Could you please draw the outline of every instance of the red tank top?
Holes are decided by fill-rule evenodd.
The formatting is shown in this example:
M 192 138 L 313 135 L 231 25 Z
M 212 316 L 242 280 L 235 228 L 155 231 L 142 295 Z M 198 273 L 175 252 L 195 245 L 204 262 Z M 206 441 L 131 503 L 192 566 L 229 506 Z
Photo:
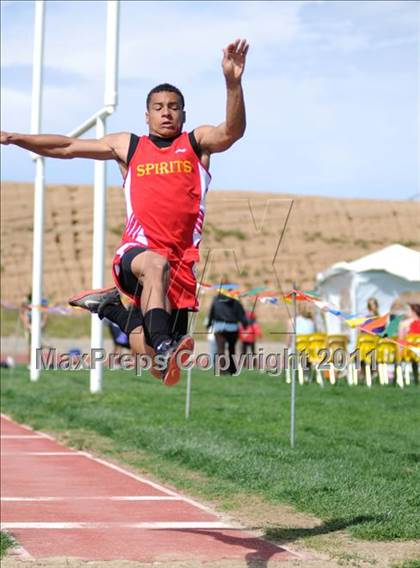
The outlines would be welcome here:
M 408 330 L 408 333 L 413 334 L 420 334 L 420 319 L 416 319 L 411 322 L 411 323 Z
M 130 161 L 124 185 L 126 204 L 126 225 L 121 244 L 136 243 L 149 249 L 159 251 L 173 261 L 190 256 L 193 260 L 198 260 L 198 253 L 194 254 L 200 242 L 205 211 L 205 198 L 211 176 L 199 160 L 191 145 L 188 133 L 184 131 L 169 147 L 159 148 L 146 136 L 141 136 L 136 149 Z

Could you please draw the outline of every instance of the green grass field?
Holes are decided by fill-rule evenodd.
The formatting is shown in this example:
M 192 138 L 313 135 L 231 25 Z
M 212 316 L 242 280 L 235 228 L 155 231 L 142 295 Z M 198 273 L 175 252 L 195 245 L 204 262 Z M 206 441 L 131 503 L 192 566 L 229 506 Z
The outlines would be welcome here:
M 57 314 L 49 314 L 46 331 L 47 337 L 56 337 L 60 338 L 89 336 L 91 323 L 90 316 L 88 313 L 84 313 L 81 311 L 76 315 L 68 316 Z M 23 326 L 19 319 L 19 314 L 17 310 L 7 310 L 1 307 L 0 317 L 1 321 L 1 337 L 13 336 L 17 335 L 22 337 L 24 335 Z
M 356 388 L 309 385 L 297 388 L 297 407 L 296 450 L 289 448 L 289 424 L 290 388 L 280 378 L 249 371 L 238 377 L 215 377 L 209 372 L 193 371 L 192 412 L 188 421 L 184 418 L 185 396 L 185 379 L 177 387 L 169 389 L 145 375 L 138 377 L 127 371 L 105 372 L 103 395 L 89 395 L 89 373 L 45 371 L 37 383 L 29 383 L 27 370 L 19 368 L 2 372 L 2 410 L 17 420 L 46 431 L 65 434 L 74 447 L 91 447 L 118 459 L 140 468 L 193 494 L 228 505 L 235 494 L 256 495 L 272 503 L 285 503 L 323 519 L 326 529 L 348 528 L 353 536 L 371 540 L 414 539 L 420 537 L 419 511 L 420 507 L 420 401 L 418 388 L 412 387 L 402 390 L 391 387 Z M 272 526 L 270 536 L 281 537 Z
M 15 542 L 13 538 L 7 533 L 6 532 L 0 531 L 0 559 L 2 559 L 6 554 L 8 550 L 14 546 L 15 546 Z

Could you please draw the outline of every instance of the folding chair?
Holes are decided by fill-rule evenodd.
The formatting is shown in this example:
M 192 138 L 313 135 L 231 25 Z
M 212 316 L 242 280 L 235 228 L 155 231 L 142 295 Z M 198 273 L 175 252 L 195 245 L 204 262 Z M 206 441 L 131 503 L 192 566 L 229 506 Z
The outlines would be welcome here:
M 420 348 L 420 334 L 407 334 L 406 341 L 416 348 L 415 350 L 407 346 L 399 350 L 398 359 L 399 363 L 404 363 L 404 377 L 405 385 L 408 386 L 411 384 L 411 372 L 413 375 L 414 381 L 417 385 L 419 381 Z
M 369 389 L 372 385 L 372 362 L 378 342 L 378 336 L 363 333 L 358 336 L 357 341 L 356 352 L 360 361 L 364 365 L 365 375 L 365 382 Z M 349 384 L 358 384 L 358 370 L 356 364 L 350 361 L 349 366 Z M 353 380 L 350 379 L 351 376 Z
M 329 376 L 331 386 L 336 384 L 335 366 L 336 358 L 335 356 L 337 352 L 342 352 L 346 357 L 347 353 L 348 337 L 344 335 L 327 335 L 327 347 L 330 351 L 329 364 L 330 362 Z
M 308 342 L 309 342 L 308 349 L 308 358 L 311 365 L 314 366 L 316 374 L 316 381 L 319 385 L 323 387 L 324 383 L 322 373 L 319 365 L 325 362 L 326 357 L 322 355 L 322 350 L 324 350 L 324 354 L 327 347 L 327 335 L 324 333 L 315 333 L 309 335 Z
M 380 384 L 383 385 L 389 385 L 388 365 L 396 365 L 395 379 L 397 384 L 402 388 L 404 387 L 401 366 L 397 365 L 398 357 L 398 353 L 397 344 L 389 338 L 381 338 L 378 340 L 377 353 L 378 369 Z

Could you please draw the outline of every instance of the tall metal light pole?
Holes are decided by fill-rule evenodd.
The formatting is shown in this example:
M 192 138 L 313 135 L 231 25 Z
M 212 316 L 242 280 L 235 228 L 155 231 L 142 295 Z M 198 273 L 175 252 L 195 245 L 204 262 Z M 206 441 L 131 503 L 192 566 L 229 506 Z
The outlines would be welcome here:
M 102 138 L 106 133 L 106 118 L 115 110 L 117 103 L 118 64 L 119 2 L 116 0 L 108 0 L 107 7 L 107 29 L 105 66 L 106 70 L 104 100 L 104 113 L 96 117 L 96 138 Z M 93 241 L 92 282 L 92 288 L 102 288 L 104 284 L 104 269 L 106 222 L 106 162 L 96 160 L 95 165 Z M 93 315 L 91 322 L 91 350 L 103 350 L 103 327 L 102 322 L 97 315 Z M 101 360 L 92 366 L 90 372 L 90 392 L 95 393 L 102 391 L 103 363 Z
M 35 163 L 34 206 L 33 229 L 33 261 L 31 303 L 31 338 L 30 361 L 30 378 L 32 382 L 38 380 L 40 372 L 36 365 L 36 355 L 37 349 L 41 348 L 41 319 L 43 256 L 44 196 L 44 157 L 36 156 Z M 42 85 L 44 38 L 45 9 L 44 0 L 35 0 L 35 9 L 34 45 L 33 68 L 32 95 L 31 134 L 38 134 L 41 129 Z

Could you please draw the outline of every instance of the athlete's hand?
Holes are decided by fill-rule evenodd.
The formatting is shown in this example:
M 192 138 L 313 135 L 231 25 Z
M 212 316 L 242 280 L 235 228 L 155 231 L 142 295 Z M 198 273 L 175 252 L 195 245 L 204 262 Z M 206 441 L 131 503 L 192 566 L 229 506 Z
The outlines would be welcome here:
M 229 44 L 223 51 L 223 55 L 222 66 L 224 75 L 228 84 L 235 84 L 240 82 L 245 66 L 246 57 L 249 47 L 247 40 L 243 39 L 237 39 L 236 41 Z
M 10 135 L 8 132 L 2 131 L 0 133 L 0 143 L 6 145 L 10 144 Z

